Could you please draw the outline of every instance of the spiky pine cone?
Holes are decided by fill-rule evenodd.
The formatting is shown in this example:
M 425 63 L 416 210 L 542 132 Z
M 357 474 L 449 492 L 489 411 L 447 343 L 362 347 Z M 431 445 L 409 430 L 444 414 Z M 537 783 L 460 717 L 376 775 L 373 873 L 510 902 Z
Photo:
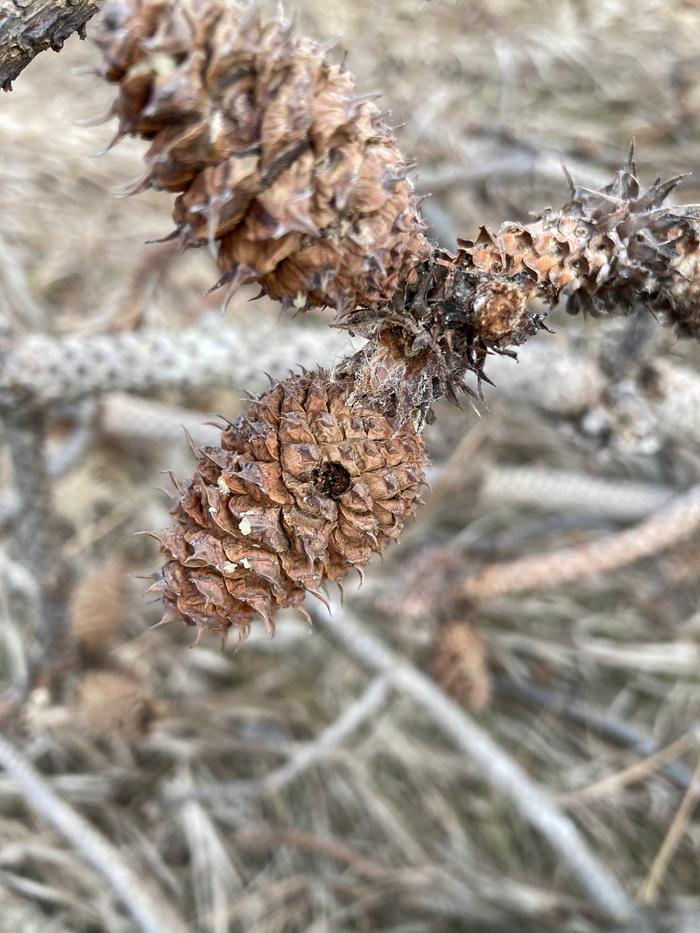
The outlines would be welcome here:
M 278 607 L 300 607 L 307 591 L 326 601 L 320 591 L 326 581 L 339 580 L 399 536 L 404 524 L 419 504 L 426 457 L 421 437 L 409 422 L 398 428 L 394 420 L 367 407 L 354 409 L 347 404 L 353 382 L 332 380 L 327 373 L 320 371 L 291 377 L 251 403 L 247 415 L 229 424 L 222 432 L 220 447 L 204 447 L 198 453 L 196 474 L 182 489 L 172 512 L 177 523 L 158 536 L 166 562 L 152 590 L 161 592 L 167 605 L 166 618 L 179 618 L 204 630 L 226 633 L 234 626 L 242 639 L 257 616 L 272 634 L 272 615 Z
M 627 164 L 601 193 L 573 187 L 571 200 L 559 210 L 548 210 L 530 224 L 506 223 L 495 236 L 483 228 L 475 241 L 462 240 L 455 256 L 438 249 L 385 305 L 371 311 L 357 310 L 346 324 L 370 341 L 352 364 L 356 385 L 354 401 L 372 398 L 378 407 L 387 407 L 404 417 L 419 409 L 427 414 L 433 402 L 444 395 L 456 402 L 460 391 L 479 399 L 485 364 L 490 353 L 508 353 L 545 326 L 546 306 L 561 302 L 570 313 L 624 315 L 644 306 L 684 336 L 700 337 L 700 208 L 661 206 L 678 179 L 641 188 L 631 154 Z M 473 388 L 465 380 L 470 373 L 477 377 Z
M 494 275 L 516 282 L 533 282 L 547 303 L 561 301 L 569 313 L 624 314 L 645 306 L 684 336 L 700 337 L 700 209 L 696 206 L 681 207 L 661 206 L 680 179 L 657 181 L 646 189 L 638 182 L 632 149 L 626 166 L 618 172 L 614 181 L 599 192 L 579 188 L 571 181 L 571 199 L 561 210 L 548 210 L 530 224 L 506 223 L 495 237 L 483 228 L 475 242 L 463 241 L 456 261 L 478 274 Z
M 149 187 L 179 192 L 174 211 L 176 234 L 184 246 L 217 243 L 218 260 L 229 295 L 244 282 L 258 281 L 267 295 L 297 308 L 328 305 L 342 311 L 387 300 L 429 250 L 417 213 L 416 198 L 390 129 L 367 95 L 357 96 L 353 74 L 327 60 L 324 46 L 308 39 L 295 39 L 286 23 L 276 20 L 263 26 L 257 8 L 244 0 L 113 0 L 105 8 L 96 38 L 105 56 L 99 73 L 120 87 L 111 112 L 119 118 L 117 139 L 130 133 L 150 140 L 145 172 L 131 190 L 136 191 Z

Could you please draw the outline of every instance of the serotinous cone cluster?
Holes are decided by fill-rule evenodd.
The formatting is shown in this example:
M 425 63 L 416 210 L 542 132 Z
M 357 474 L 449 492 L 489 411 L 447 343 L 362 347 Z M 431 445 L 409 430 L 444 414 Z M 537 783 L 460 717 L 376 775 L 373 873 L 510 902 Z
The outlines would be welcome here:
M 338 580 L 397 537 L 419 500 L 426 457 L 419 433 L 438 397 L 479 396 L 488 354 L 507 353 L 544 327 L 546 308 L 560 302 L 570 313 L 627 314 L 642 305 L 683 335 L 700 336 L 700 208 L 663 205 L 676 181 L 641 188 L 632 156 L 610 186 L 596 193 L 572 185 L 570 202 L 525 224 L 507 223 L 495 235 L 482 228 L 475 241 L 461 240 L 456 255 L 431 247 L 423 234 L 416 198 L 391 131 L 370 98 L 357 93 L 353 76 L 318 43 L 296 37 L 281 19 L 264 24 L 253 4 L 242 0 L 113 0 L 106 5 L 97 36 L 104 57 L 99 72 L 119 88 L 111 112 L 119 121 L 117 136 L 136 135 L 149 141 L 144 173 L 131 190 L 151 187 L 175 192 L 175 235 L 185 247 L 207 244 L 215 250 L 228 294 L 247 282 L 258 282 L 264 293 L 297 310 L 326 305 L 338 313 L 338 324 L 367 338 L 366 347 L 333 371 L 291 377 L 251 404 L 248 414 L 222 430 L 221 446 L 197 450 L 197 473 L 179 488 L 172 527 L 158 536 L 166 562 L 154 585 L 166 601 L 167 613 L 205 630 L 246 632 L 257 616 L 272 630 L 272 614 L 280 607 L 300 607 L 306 591 L 322 597 L 325 581 Z

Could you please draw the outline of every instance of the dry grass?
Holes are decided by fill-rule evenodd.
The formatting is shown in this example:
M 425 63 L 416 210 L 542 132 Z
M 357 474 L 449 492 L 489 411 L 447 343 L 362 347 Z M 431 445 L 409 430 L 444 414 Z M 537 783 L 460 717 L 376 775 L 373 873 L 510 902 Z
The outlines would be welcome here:
M 191 632 L 171 627 L 150 630 L 159 610 L 141 597 L 142 582 L 131 576 L 123 626 L 99 663 L 126 673 L 151 700 L 158 717 L 148 737 L 92 738 L 71 713 L 82 675 L 76 659 L 55 700 L 37 687 L 10 735 L 58 794 L 92 822 L 180 915 L 187 928 L 205 933 L 315 931 L 591 931 L 607 929 L 548 846 L 401 690 L 376 681 L 324 635 L 286 618 L 272 643 L 256 633 L 241 653 L 221 652 L 214 638 L 191 648 Z M 700 162 L 699 4 L 689 0 L 488 2 L 299 0 L 300 27 L 324 39 L 338 33 L 363 89 L 382 88 L 408 154 L 420 164 L 419 185 L 436 191 L 427 214 L 444 239 L 511 218 L 565 198 L 559 158 L 592 183 L 606 178 L 636 134 L 641 167 L 651 175 L 696 171 Z M 699 763 L 700 541 L 697 536 L 668 552 L 568 586 L 508 596 L 484 607 L 477 621 L 495 683 L 491 702 L 475 719 L 562 807 L 623 888 L 654 903 L 653 930 L 700 930 L 699 824 L 686 781 Z M 552 345 L 573 352 L 594 373 L 579 396 L 543 395 L 547 357 L 533 353 L 529 381 L 492 391 L 484 417 L 443 407 L 431 431 L 436 495 L 400 547 L 370 571 L 364 588 L 346 587 L 351 611 L 418 666 L 428 669 L 436 606 L 445 586 L 489 564 L 579 544 L 628 528 L 631 519 L 608 494 L 612 483 L 629 502 L 643 485 L 647 500 L 679 493 L 698 482 L 700 431 L 671 429 L 689 415 L 682 402 L 654 397 L 653 369 L 660 354 L 672 372 L 698 373 L 697 350 L 634 320 L 613 324 L 557 318 Z M 176 329 L 190 325 L 217 302 L 203 297 L 214 275 L 205 251 L 175 258 L 142 242 L 170 232 L 169 199 L 152 192 L 127 202 L 108 195 L 139 172 L 140 143 L 122 144 L 96 161 L 90 156 L 110 139 L 111 127 L 83 128 L 76 121 L 107 109 L 110 91 L 75 70 L 95 60 L 95 50 L 73 38 L 60 55 L 42 54 L 0 101 L 0 340 L 26 332 L 91 333 L 143 324 Z M 96 422 L 88 446 L 53 484 L 67 558 L 78 576 L 105 560 L 123 559 L 132 575 L 153 569 L 154 542 L 132 533 L 167 521 L 161 469 L 189 470 L 186 449 L 165 426 L 149 444 Z M 0 929 L 125 933 L 135 927 L 99 873 L 28 807 L 15 781 L 0 771 Z M 32 581 L 6 548 L 0 568 L 0 681 L 22 681 L 31 651 L 37 604 Z M 556 511 L 541 493 L 496 496 L 481 480 L 491 464 L 556 470 L 572 476 L 570 497 L 558 480 Z M 206 413 L 238 411 L 239 397 L 230 392 L 162 393 L 158 403 Z M 268 335 L 278 309 L 240 298 L 220 326 Z M 563 707 L 592 707 L 611 728 L 572 721 Z M 72 433 L 75 414 L 66 409 L 51 427 L 57 448 Z M 548 690 L 549 704 L 527 703 L 505 684 Z M 326 732 L 358 701 L 362 711 L 333 743 Z M 700 176 L 685 182 L 680 197 L 698 200 Z M 640 729 L 648 742 L 625 740 L 624 726 Z M 323 322 L 312 316 L 293 325 L 316 330 Z M 7 463 L 2 465 L 1 484 L 10 493 Z M 462 468 L 449 456 L 462 443 Z M 319 754 L 306 747 L 325 735 Z M 657 752 L 684 736 L 666 757 Z

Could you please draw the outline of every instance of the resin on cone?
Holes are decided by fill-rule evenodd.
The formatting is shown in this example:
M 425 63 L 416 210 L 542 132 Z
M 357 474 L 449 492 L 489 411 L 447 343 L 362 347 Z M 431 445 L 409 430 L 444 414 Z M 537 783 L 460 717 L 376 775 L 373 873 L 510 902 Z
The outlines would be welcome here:
M 252 403 L 246 415 L 229 424 L 222 432 L 220 447 L 205 447 L 197 452 L 197 469 L 191 481 L 181 487 L 172 511 L 176 524 L 157 536 L 166 562 L 151 590 L 161 593 L 168 607 L 165 618 L 179 618 L 201 629 L 226 634 L 234 626 L 242 639 L 255 619 L 262 619 L 271 635 L 275 609 L 301 606 L 307 591 L 323 600 L 324 583 L 343 579 L 353 568 L 362 568 L 374 554 L 399 537 L 407 518 L 415 512 L 424 482 L 425 451 L 421 438 L 409 421 L 398 427 L 395 420 L 368 407 L 350 407 L 351 380 L 333 380 L 321 371 L 288 378 Z
M 219 0 L 112 0 L 105 6 L 96 37 L 104 56 L 100 74 L 119 88 L 111 113 L 119 119 L 117 138 L 134 134 L 150 141 L 145 172 L 128 193 L 151 187 L 179 193 L 173 214 L 182 246 L 213 245 L 223 275 L 220 282 L 232 294 L 244 282 L 258 282 L 267 295 L 297 309 L 328 305 L 342 312 L 387 301 L 430 250 L 418 216 L 416 198 L 391 131 L 369 95 L 358 95 L 353 75 L 327 58 L 327 48 L 311 40 L 294 38 L 288 24 L 278 19 L 264 25 L 254 4 Z

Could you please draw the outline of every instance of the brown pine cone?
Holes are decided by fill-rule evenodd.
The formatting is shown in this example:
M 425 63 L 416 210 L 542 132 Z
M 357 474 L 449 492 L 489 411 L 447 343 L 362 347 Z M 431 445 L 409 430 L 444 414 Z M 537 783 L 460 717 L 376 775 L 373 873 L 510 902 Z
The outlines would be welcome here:
M 107 740 L 114 739 L 137 741 L 146 737 L 158 712 L 158 703 L 148 688 L 128 673 L 114 669 L 96 669 L 84 673 L 78 681 L 70 707 L 78 725 L 94 738 Z
M 126 596 L 126 569 L 124 563 L 117 557 L 102 562 L 89 569 L 78 581 L 71 596 L 69 611 L 71 633 L 88 659 L 98 658 L 108 651 L 123 625 Z
M 351 380 L 333 381 L 325 372 L 290 377 L 252 403 L 247 415 L 228 425 L 222 432 L 221 447 L 204 447 L 198 453 L 197 472 L 182 489 L 172 512 L 177 524 L 157 536 L 166 562 L 152 589 L 161 593 L 168 607 L 165 618 L 179 618 L 204 630 L 226 633 L 235 625 L 242 640 L 256 616 L 261 617 L 270 635 L 273 631 L 272 615 L 278 607 L 300 607 L 307 591 L 326 601 L 320 591 L 328 580 L 339 580 L 399 536 L 405 522 L 419 504 L 426 458 L 422 440 L 409 422 L 398 428 L 393 420 L 368 407 L 353 409 L 348 405 Z
M 132 187 L 133 192 L 150 187 L 181 192 L 175 204 L 176 235 L 184 246 L 216 244 L 223 284 L 231 295 L 242 283 L 256 281 L 269 296 L 297 309 L 328 305 L 342 312 L 387 301 L 429 251 L 417 213 L 416 197 L 390 130 L 368 96 L 357 96 L 353 74 L 327 60 L 324 46 L 308 39 L 295 39 L 287 23 L 275 21 L 262 25 L 258 11 L 249 3 L 218 0 L 113 0 L 106 6 L 96 37 L 105 57 L 99 73 L 120 87 L 111 112 L 119 118 L 118 139 L 130 133 L 150 140 L 144 176 Z
M 491 697 L 491 682 L 483 639 L 468 617 L 463 615 L 452 617 L 440 624 L 435 633 L 433 643 L 433 675 L 444 691 L 459 703 L 469 709 L 480 710 L 487 705 Z
M 506 223 L 495 237 L 483 228 L 476 241 L 462 241 L 457 263 L 476 274 L 486 274 L 514 284 L 521 290 L 530 281 L 549 304 L 561 301 L 569 313 L 624 314 L 645 306 L 684 336 L 700 337 L 700 211 L 697 206 L 661 206 L 680 179 L 658 180 L 646 189 L 639 184 L 631 150 L 629 160 L 612 183 L 599 192 L 578 188 L 571 182 L 572 199 L 561 209 L 546 211 L 530 224 Z M 495 337 L 500 328 L 506 338 L 511 328 L 509 319 L 493 315 L 492 328 Z

